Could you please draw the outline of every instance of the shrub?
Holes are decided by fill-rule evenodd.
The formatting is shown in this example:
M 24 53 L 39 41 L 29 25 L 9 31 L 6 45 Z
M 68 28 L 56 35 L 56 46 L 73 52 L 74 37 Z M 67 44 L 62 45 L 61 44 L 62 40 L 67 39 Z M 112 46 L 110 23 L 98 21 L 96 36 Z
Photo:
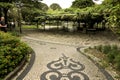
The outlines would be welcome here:
M 102 50 L 103 48 L 102 52 L 103 50 L 103 53 L 108 54 L 111 50 L 111 46 L 109 45 L 104 45 L 106 46 L 103 46 Z
M 119 55 L 115 57 L 115 65 L 116 69 L 120 71 L 120 52 Z
M 98 51 L 102 52 L 102 45 L 97 46 L 95 47 Z
M 0 32 L 0 79 L 2 79 L 8 74 L 12 71 L 13 71 L 16 66 L 18 66 L 21 61 L 26 57 L 29 52 L 30 54 L 31 49 L 24 43 L 20 41 L 20 39 L 16 37 L 11 35 L 8 33 L 6 33 Z
M 112 45 L 111 49 L 114 50 L 118 51 L 119 49 L 117 45 Z
M 106 54 L 106 59 L 104 59 L 108 61 L 107 62 L 112 64 L 116 69 L 120 71 L 120 48 L 116 45 L 106 45 L 102 46 L 104 45 L 101 45 L 93 47 L 104 54 Z
M 109 63 L 113 63 L 115 58 L 114 51 L 110 51 L 107 55 L 107 59 Z

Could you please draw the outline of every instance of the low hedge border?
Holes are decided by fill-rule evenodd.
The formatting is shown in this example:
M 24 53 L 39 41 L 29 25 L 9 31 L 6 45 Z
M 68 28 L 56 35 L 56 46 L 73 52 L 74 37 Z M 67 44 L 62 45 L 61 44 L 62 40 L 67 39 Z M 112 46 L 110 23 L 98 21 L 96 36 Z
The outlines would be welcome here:
M 27 58 L 24 58 L 21 62 L 18 67 L 15 68 L 15 70 L 8 74 L 4 79 L 5 80 L 12 80 L 16 75 L 17 77 L 16 80 L 22 80 L 32 67 L 32 66 L 34 63 L 35 59 L 35 55 L 34 51 L 33 51 L 29 54 L 30 58 L 28 61 Z M 18 73 L 23 69 L 24 66 L 25 68 L 21 74 L 17 76 Z M 27 63 L 28 63 L 28 64 L 27 65 Z M 26 65 L 26 66 L 25 67 L 25 65 Z
M 20 38 L 15 36 L 11 35 L 11 33 L 5 33 L 1 31 L 0 32 L 0 80 L 12 80 L 10 79 L 14 76 L 16 76 L 12 74 L 16 74 L 25 63 L 26 61 L 27 63 L 28 56 L 31 54 L 32 50 L 28 45 L 20 40 Z
M 18 67 L 16 67 L 14 71 L 10 72 L 4 79 L 5 80 L 10 80 L 15 76 L 16 76 L 19 71 L 23 68 L 26 62 L 26 59 L 24 58 L 21 63 L 20 63 Z

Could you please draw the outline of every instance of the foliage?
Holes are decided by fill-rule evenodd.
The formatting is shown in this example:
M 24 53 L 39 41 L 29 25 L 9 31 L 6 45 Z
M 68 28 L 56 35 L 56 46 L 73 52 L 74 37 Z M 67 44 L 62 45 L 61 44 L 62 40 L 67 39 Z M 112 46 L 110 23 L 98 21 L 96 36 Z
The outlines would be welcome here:
M 19 8 L 19 10 L 16 11 L 19 11 L 18 13 L 20 13 L 21 14 L 21 12 L 19 10 L 20 10 L 20 7 L 22 9 L 22 7 L 27 7 L 28 8 L 28 10 L 25 10 L 28 11 L 29 10 L 29 8 L 32 9 L 33 11 L 30 12 L 30 15 L 28 14 L 27 15 L 31 16 L 31 13 L 33 12 L 32 17 L 27 17 L 31 19 L 33 18 L 33 16 L 37 16 L 38 15 L 38 12 L 39 12 L 39 15 L 41 13 L 42 7 L 41 7 L 42 6 L 41 4 L 43 4 L 40 2 L 40 0 L 3 0 L 0 2 L 0 8 L 2 8 L 4 10 L 0 11 L 1 13 L 0 13 L 0 16 L 5 16 L 5 19 L 6 21 L 5 21 L 7 23 L 8 21 L 7 19 L 8 19 L 7 13 L 8 14 L 8 11 L 11 11 L 12 9 L 11 8 L 15 8 L 15 7 L 18 7 Z M 20 20 L 16 18 L 16 16 L 15 16 L 16 19 L 15 20 Z M 9 17 L 12 17 L 9 15 Z M 38 11 L 39 9 L 40 11 Z M 1 15 L 3 13 L 3 15 Z M 14 12 L 13 14 L 15 14 Z M 12 11 L 15 12 L 15 11 Z M 22 18 L 25 19 L 25 18 Z M 21 17 L 21 15 L 20 16 Z M 24 9 L 24 8 L 23 9 Z M 1 10 L 1 9 L 0 9 Z M 23 14 L 24 15 L 24 14 Z M 14 17 L 14 16 L 13 16 Z M 24 16 L 23 17 L 24 17 Z
M 30 51 L 30 48 L 24 43 L 19 40 L 21 39 L 16 38 L 18 37 L 13 36 L 8 33 L 6 33 L 0 32 L 0 79 L 4 78 L 4 77 L 12 71 L 15 69 L 13 68 L 17 68 L 15 67 L 19 65 L 19 64 L 26 56 Z
M 102 45 L 98 45 L 100 46 L 95 46 L 94 48 L 101 52 L 102 52 Z
M 93 5 L 94 5 L 93 1 L 89 0 L 77 0 L 73 1 L 73 2 L 71 7 L 76 8 L 84 8 L 89 7 Z
M 51 15 L 51 17 L 54 17 L 50 19 L 58 19 L 58 18 L 58 16 L 62 17 L 60 18 L 59 19 L 62 19 L 66 20 L 64 19 L 65 17 L 69 17 L 67 19 L 71 20 L 73 21 L 77 19 L 78 20 L 85 22 L 88 22 L 86 23 L 90 25 L 88 26 L 93 26 L 95 22 L 99 23 L 103 21 L 104 19 L 106 24 L 107 22 L 111 28 L 111 26 L 114 27 L 119 27 L 120 23 L 120 14 L 119 16 L 120 12 L 120 0 L 104 0 L 103 3 L 104 4 L 99 5 L 95 5 L 92 0 L 77 0 L 73 1 L 71 8 L 63 9 L 61 9 L 60 5 L 55 3 L 51 4 L 49 9 L 48 6 L 46 4 L 42 3 L 38 0 L 21 0 L 21 4 L 22 4 L 21 9 L 21 10 L 23 21 L 29 22 L 33 22 L 35 18 L 40 16 L 46 13 L 43 12 L 45 12 L 49 15 Z M 8 4 L 4 2 L 7 2 L 7 0 L 1 2 L 6 4 L 6 6 L 12 4 L 12 5 L 16 3 L 16 0 L 10 0 L 13 2 L 8 2 Z M 12 14 L 18 14 L 14 11 L 16 10 L 9 9 L 12 11 L 10 12 L 15 12 Z M 15 16 L 14 17 L 16 17 L 16 20 L 19 20 L 17 16 Z M 77 16 L 79 15 L 75 15 L 79 13 L 81 15 Z M 12 16 L 14 15 L 10 14 L 9 16 Z M 18 3 L 20 0 L 17 0 Z M 0 5 L 4 5 L 2 4 L 0 4 Z M 64 17 L 63 19 L 63 17 L 64 15 Z M 9 17 L 11 18 L 13 17 L 11 17 Z M 69 15 L 66 15 L 67 14 Z M 74 15 L 76 16 L 73 16 Z
M 10 22 L 14 21 L 13 22 L 17 20 L 19 20 L 18 12 L 16 7 L 12 8 L 10 8 L 8 12 L 8 21 Z
M 61 8 L 61 6 L 59 4 L 55 3 L 54 3 L 50 5 L 50 8 L 54 10 L 60 10 Z
M 41 15 L 43 12 L 40 10 L 36 8 L 32 8 L 31 10 L 31 8 L 23 7 L 21 11 L 22 11 L 22 16 L 24 21 L 29 22 L 33 22 L 34 18 Z
M 46 13 L 44 12 L 48 10 L 48 6 L 46 4 L 39 2 L 33 2 L 29 4 L 27 2 L 21 9 L 21 11 L 23 19 L 25 22 L 33 22 L 35 18 L 36 17 L 40 16 Z
M 70 21 L 83 22 L 89 25 L 88 27 L 91 28 L 93 28 L 93 26 L 95 23 L 99 23 L 103 21 L 104 19 L 104 18 L 103 14 L 95 13 L 85 12 L 87 13 L 83 13 L 71 14 L 65 13 L 63 14 L 59 14 L 59 13 L 55 15 L 56 14 L 48 15 L 49 16 L 45 19 L 53 20 L 57 20 L 66 21 Z M 42 19 L 42 18 L 41 17 L 41 19 Z
M 7 23 L 7 13 L 10 8 L 14 7 L 15 6 L 11 3 L 4 1 L 2 2 L 1 0 L 0 5 L 0 17 L 3 16 L 5 16 L 5 23 Z
M 102 3 L 104 4 L 100 6 L 105 6 L 104 12 L 106 10 L 107 13 L 109 13 L 109 16 L 106 17 L 106 21 L 107 20 L 109 25 L 111 26 L 109 27 L 119 27 L 120 28 L 119 24 L 120 26 L 120 14 L 119 16 L 120 12 L 120 0 L 106 0 Z
M 0 7 L 6 8 L 10 8 L 14 6 L 14 5 L 10 3 L 0 2 Z
M 120 71 L 120 48 L 116 45 L 103 45 L 105 46 L 99 45 L 101 46 L 96 46 L 95 49 L 96 49 L 104 54 L 106 54 L 106 58 L 107 62 L 113 65 L 116 69 Z
M 120 29 L 120 4 L 117 5 L 111 8 L 111 13 L 109 17 L 107 18 L 109 23 L 111 26 L 112 27 L 119 27 Z
M 115 6 L 115 5 L 120 3 L 120 0 L 105 0 L 103 3 L 103 5 L 111 5 Z
M 67 13 L 66 12 L 65 13 L 63 9 L 59 10 L 54 10 L 49 8 L 47 12 L 46 11 L 47 15 L 59 15 Z
M 65 14 L 61 16 L 61 20 L 66 21 L 74 21 L 75 20 L 74 16 L 75 18 L 75 14 Z
M 82 13 L 90 13 L 88 12 L 93 13 L 103 14 L 106 21 L 110 26 L 111 27 L 119 27 L 120 29 L 119 24 L 120 26 L 120 14 L 119 16 L 120 12 L 120 3 L 119 5 L 120 1 L 120 0 L 107 0 L 103 1 L 103 4 L 99 5 L 93 5 L 88 7 L 88 6 L 81 8 L 79 6 L 81 4 L 79 3 L 83 1 L 81 0 L 75 0 L 72 5 L 73 9 L 71 8 L 66 10 L 69 12 L 79 13 L 77 12 Z M 76 4 L 80 4 L 77 6 L 77 5 L 75 7 L 75 3 Z
M 47 4 L 43 3 L 41 3 L 41 10 L 46 12 L 49 8 Z

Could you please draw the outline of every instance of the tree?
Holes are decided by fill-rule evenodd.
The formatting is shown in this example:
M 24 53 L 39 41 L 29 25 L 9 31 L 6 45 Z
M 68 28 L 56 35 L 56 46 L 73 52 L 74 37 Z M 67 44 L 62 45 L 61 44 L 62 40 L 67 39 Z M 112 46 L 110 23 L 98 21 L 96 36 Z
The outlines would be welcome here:
M 34 18 L 39 16 L 43 14 L 44 12 L 36 8 L 33 8 L 23 7 L 21 11 L 22 13 L 23 20 L 27 22 L 33 22 Z
M 49 8 L 47 4 L 43 3 L 41 3 L 41 7 L 42 11 L 47 11 Z
M 103 5 L 109 5 L 107 4 L 115 6 L 116 4 L 120 4 L 120 0 L 104 0 Z
M 26 3 L 25 6 L 24 5 L 21 9 L 23 20 L 27 22 L 34 22 L 32 21 L 36 18 L 35 17 L 41 16 L 40 15 L 44 14 L 44 12 L 48 10 L 48 6 L 46 4 L 39 2 L 33 2 L 29 4 Z
M 109 9 L 110 13 L 108 17 L 106 18 L 108 22 L 110 25 L 110 26 L 115 27 L 119 27 L 120 30 L 120 4 L 115 4 L 117 5 L 113 6 Z M 112 5 L 113 5 L 113 4 L 112 3 Z
M 82 8 L 89 7 L 95 4 L 93 2 L 92 0 L 76 0 L 72 2 L 72 6 L 70 7 L 77 8 Z
M 99 6 L 102 6 L 100 7 L 105 6 L 103 10 L 104 14 L 108 14 L 106 17 L 106 19 L 110 26 L 108 27 L 112 26 L 113 27 L 119 27 L 120 23 L 120 0 L 104 0 L 103 4 Z
M 8 3 L 4 1 L 2 2 L 0 2 L 0 10 L 1 14 L 0 12 L 1 15 L 0 16 L 3 16 L 4 13 L 5 19 L 5 23 L 7 23 L 7 15 L 8 11 L 12 6 L 13 8 L 13 5 L 11 1 L 9 2 L 11 3 Z M 8 0 L 6 0 L 6 1 L 7 1 Z
M 5 17 L 5 22 L 7 23 L 8 22 L 7 17 L 8 10 L 13 7 L 16 7 L 16 3 L 19 3 L 20 1 L 20 5 L 23 4 L 22 6 L 25 5 L 25 6 L 28 5 L 28 6 L 30 5 L 34 6 L 31 4 L 35 3 L 33 4 L 37 3 L 36 4 L 41 0 L 0 0 L 0 16 L 4 16 L 1 14 L 3 13 Z
M 54 10 L 58 10 L 57 9 L 59 10 L 62 9 L 60 5 L 56 3 L 54 3 L 50 5 L 50 8 Z

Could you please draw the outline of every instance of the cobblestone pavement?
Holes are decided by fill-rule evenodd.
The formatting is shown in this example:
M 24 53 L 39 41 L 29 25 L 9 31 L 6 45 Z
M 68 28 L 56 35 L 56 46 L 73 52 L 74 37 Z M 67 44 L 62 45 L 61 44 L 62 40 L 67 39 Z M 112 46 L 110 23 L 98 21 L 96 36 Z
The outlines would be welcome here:
M 36 38 L 24 36 L 22 39 L 24 41 L 35 51 L 35 59 L 34 63 L 32 67 L 28 73 L 23 79 L 24 80 L 109 80 L 106 77 L 94 63 L 89 59 L 85 56 L 76 50 L 78 46 L 72 45 L 67 44 L 57 43 L 50 42 L 40 41 L 41 40 Z M 82 45 L 78 47 L 84 47 Z

